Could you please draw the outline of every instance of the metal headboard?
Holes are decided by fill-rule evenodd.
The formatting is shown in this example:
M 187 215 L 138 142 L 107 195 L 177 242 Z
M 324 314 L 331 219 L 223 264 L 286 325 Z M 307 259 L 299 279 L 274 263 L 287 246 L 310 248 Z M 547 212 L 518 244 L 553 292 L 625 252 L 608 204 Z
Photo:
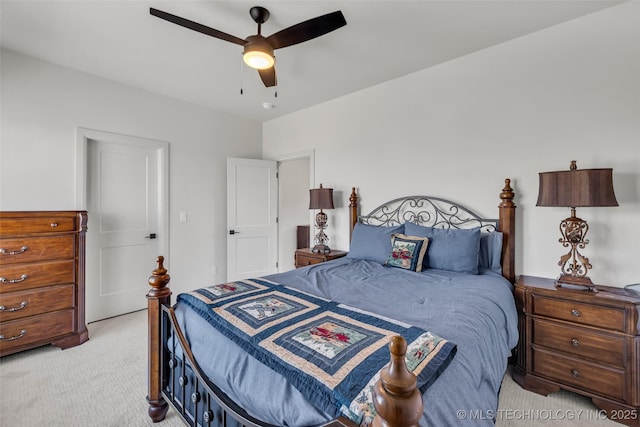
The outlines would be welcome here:
M 389 201 L 372 210 L 368 215 L 359 216 L 358 221 L 364 224 L 382 226 L 389 226 L 398 225 L 408 222 L 430 227 L 447 229 L 451 228 L 460 229 L 466 229 L 480 227 L 482 232 L 495 232 L 498 228 L 499 219 L 489 219 L 483 218 L 470 210 L 452 201 L 440 198 L 427 196 L 408 196 Z

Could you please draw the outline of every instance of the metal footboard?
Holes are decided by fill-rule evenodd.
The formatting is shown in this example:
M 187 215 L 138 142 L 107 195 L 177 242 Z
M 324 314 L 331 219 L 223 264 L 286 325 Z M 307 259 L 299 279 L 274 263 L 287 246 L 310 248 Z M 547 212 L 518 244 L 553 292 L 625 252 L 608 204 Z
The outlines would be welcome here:
M 251 417 L 246 411 L 237 405 L 221 390 L 207 379 L 200 369 L 177 323 L 173 308 L 162 306 L 162 338 L 165 348 L 162 354 L 161 364 L 163 375 L 163 383 L 162 395 L 165 399 L 180 415 L 187 425 L 195 427 L 276 427 Z

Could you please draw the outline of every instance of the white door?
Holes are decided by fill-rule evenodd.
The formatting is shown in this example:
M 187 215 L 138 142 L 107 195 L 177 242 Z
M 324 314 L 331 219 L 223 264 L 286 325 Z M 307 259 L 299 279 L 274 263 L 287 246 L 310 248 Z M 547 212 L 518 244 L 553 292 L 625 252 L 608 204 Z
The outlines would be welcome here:
M 272 274 L 278 272 L 277 261 L 277 205 L 278 201 L 277 162 L 268 160 L 227 158 L 227 280 L 230 281 Z
M 147 302 L 145 296 L 149 288 L 147 282 L 161 248 L 163 254 L 167 256 L 168 228 L 165 215 L 164 197 L 160 197 L 166 180 L 162 149 L 146 140 L 106 134 L 86 139 L 87 169 L 87 209 L 89 213 L 86 265 L 86 316 L 88 322 L 94 321 L 146 308 Z

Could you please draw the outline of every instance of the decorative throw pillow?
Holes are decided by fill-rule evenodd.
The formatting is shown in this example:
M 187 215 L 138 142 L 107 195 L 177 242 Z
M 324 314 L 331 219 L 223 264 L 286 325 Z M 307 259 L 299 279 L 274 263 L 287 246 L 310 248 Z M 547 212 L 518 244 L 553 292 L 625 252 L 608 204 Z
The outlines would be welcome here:
M 394 234 L 391 238 L 392 248 L 391 253 L 384 264 L 393 267 L 401 268 L 419 272 L 422 270 L 424 256 L 426 255 L 429 239 L 425 237 L 409 236 L 402 234 Z
M 445 229 L 421 226 L 413 223 L 407 222 L 405 225 L 405 234 L 416 236 L 426 237 L 430 239 L 429 248 L 424 267 L 471 274 L 478 274 L 480 238 L 480 228 L 466 229 Z
M 404 225 L 392 226 L 378 226 L 356 223 L 352 236 L 351 243 L 347 258 L 367 260 L 373 261 L 384 264 L 391 250 L 391 238 L 392 234 L 404 233 Z

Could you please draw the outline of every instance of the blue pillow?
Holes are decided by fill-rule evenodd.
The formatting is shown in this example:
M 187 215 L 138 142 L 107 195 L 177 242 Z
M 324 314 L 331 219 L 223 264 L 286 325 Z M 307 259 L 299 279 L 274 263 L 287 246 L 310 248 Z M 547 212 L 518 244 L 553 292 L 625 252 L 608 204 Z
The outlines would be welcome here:
M 391 238 L 392 234 L 402 234 L 404 230 L 404 225 L 395 226 L 389 227 L 368 225 L 360 223 L 356 223 L 352 236 L 351 244 L 347 258 L 369 260 L 384 264 L 392 249 Z
M 480 228 L 466 229 L 446 229 L 421 226 L 413 223 L 407 222 L 405 225 L 405 234 L 415 236 L 424 237 L 428 237 L 430 241 L 424 268 L 430 268 L 472 274 L 478 274 L 480 238 Z
M 479 267 L 482 268 L 490 269 L 499 274 L 502 274 L 501 261 L 503 241 L 503 233 L 495 231 L 490 233 L 481 233 L 479 257 Z

